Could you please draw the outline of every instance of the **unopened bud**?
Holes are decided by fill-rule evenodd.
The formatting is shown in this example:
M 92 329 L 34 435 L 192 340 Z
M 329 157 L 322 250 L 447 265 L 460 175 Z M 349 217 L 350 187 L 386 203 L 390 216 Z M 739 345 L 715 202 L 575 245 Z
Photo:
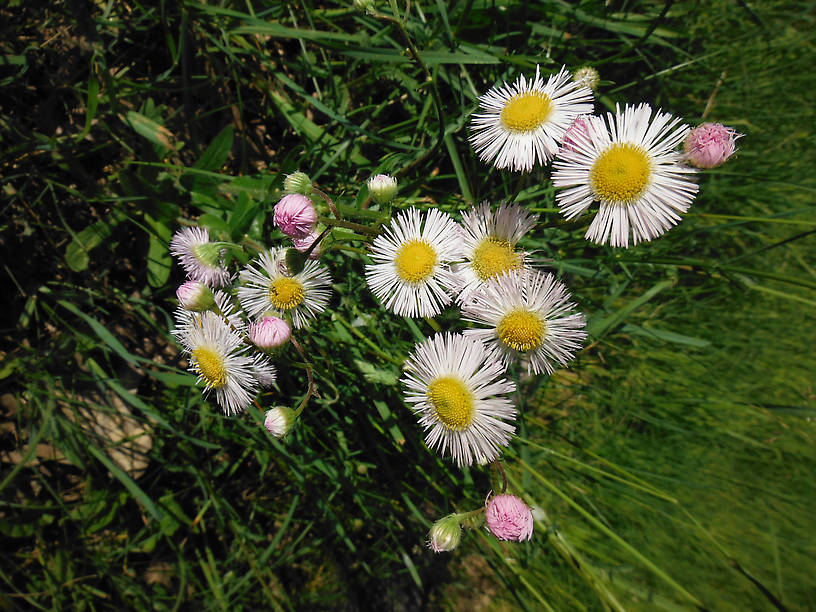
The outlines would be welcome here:
M 367 184 L 369 192 L 373 200 L 380 205 L 385 204 L 393 200 L 397 193 L 398 189 L 396 178 L 383 174 L 379 174 L 370 178 Z
M 594 91 L 597 87 L 600 81 L 600 77 L 598 72 L 594 67 L 586 66 L 577 70 L 574 74 L 572 80 L 579 85 L 587 87 Z
M 308 175 L 299 171 L 288 175 L 284 178 L 284 191 L 288 194 L 300 194 L 306 196 L 310 195 L 312 192 L 312 184 Z
M 460 522 L 462 515 L 454 513 L 436 521 L 431 528 L 428 534 L 428 545 L 435 553 L 452 551 L 458 546 L 461 540 L 461 529 Z
M 201 282 L 192 280 L 184 283 L 177 289 L 176 295 L 181 307 L 187 310 L 197 312 L 202 312 L 210 310 L 215 306 L 215 300 L 212 291 L 208 286 Z
M 270 434 L 277 438 L 283 438 L 292 428 L 295 421 L 295 415 L 293 410 L 284 406 L 279 406 L 268 410 L 265 414 L 264 426 Z
M 251 341 L 260 348 L 265 349 L 276 349 L 282 347 L 290 340 L 291 334 L 291 329 L 288 323 L 283 319 L 273 316 L 264 316 L 259 320 L 249 324 L 248 333 Z

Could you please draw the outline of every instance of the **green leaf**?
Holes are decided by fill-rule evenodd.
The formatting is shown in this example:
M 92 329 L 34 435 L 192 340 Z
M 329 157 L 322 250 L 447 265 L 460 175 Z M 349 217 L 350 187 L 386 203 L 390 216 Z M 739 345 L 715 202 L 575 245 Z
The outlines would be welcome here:
M 204 152 L 199 160 L 195 163 L 194 167 L 198 169 L 209 171 L 216 171 L 221 168 L 226 161 L 232 148 L 234 137 L 233 125 L 226 125 L 219 133 Z
M 148 283 L 154 287 L 162 287 L 167 281 L 171 271 L 172 261 L 168 246 L 171 236 L 171 229 L 165 224 L 155 220 L 150 215 L 144 214 L 144 221 L 153 229 L 150 236 L 147 264 L 147 273 Z
M 173 134 L 166 128 L 155 121 L 135 111 L 128 111 L 127 115 L 122 120 L 131 127 L 136 132 L 154 144 L 166 150 L 175 150 L 176 146 L 173 143 Z
M 107 219 L 100 220 L 87 227 L 76 235 L 66 249 L 65 257 L 67 265 L 75 272 L 83 271 L 88 267 L 90 258 L 90 251 L 101 244 L 104 240 L 110 236 L 114 228 L 126 218 L 122 211 L 114 210 Z
M 399 373 L 392 369 L 382 369 L 376 367 L 366 360 L 355 359 L 354 363 L 363 375 L 366 380 L 375 384 L 381 384 L 389 386 L 393 386 L 397 384 L 399 380 Z

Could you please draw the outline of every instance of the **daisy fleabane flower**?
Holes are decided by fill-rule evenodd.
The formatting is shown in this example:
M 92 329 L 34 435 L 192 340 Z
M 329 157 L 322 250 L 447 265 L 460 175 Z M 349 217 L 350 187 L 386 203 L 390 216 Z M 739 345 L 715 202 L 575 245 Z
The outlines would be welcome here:
M 452 265 L 452 269 L 459 277 L 459 295 L 457 300 L 460 304 L 469 300 L 472 294 L 488 280 L 508 271 L 521 269 L 524 265 L 527 254 L 516 250 L 517 241 L 536 224 L 537 216 L 526 211 L 516 204 L 500 206 L 494 213 L 490 211 L 490 202 L 483 202 L 462 215 L 464 262 Z
M 224 263 L 224 257 L 225 249 L 217 243 L 210 242 L 208 230 L 204 228 L 194 227 L 185 227 L 175 233 L 170 242 L 170 253 L 178 258 L 188 277 L 192 280 L 199 281 L 213 288 L 225 287 L 231 281 L 231 276 Z
M 314 261 L 306 261 L 302 271 L 294 275 L 289 274 L 285 261 L 286 248 L 281 248 L 261 253 L 256 264 L 250 264 L 239 274 L 240 284 L 237 292 L 240 303 L 249 316 L 256 317 L 268 314 L 291 318 L 294 327 L 299 329 L 308 325 L 309 320 L 324 310 L 329 301 L 331 280 L 328 270 L 321 263 Z
M 178 328 L 174 331 L 186 354 L 190 357 L 190 370 L 198 375 L 198 382 L 205 384 L 205 395 L 211 392 L 215 393 L 216 400 L 226 414 L 231 415 L 242 411 L 251 403 L 260 388 L 255 375 L 256 367 L 262 367 L 267 373 L 271 364 L 261 363 L 261 356 L 249 356 L 249 347 L 245 342 L 242 334 L 234 330 L 217 314 L 211 311 L 193 315 L 188 325 Z
M 488 327 L 465 330 L 464 335 L 480 340 L 492 349 L 497 350 L 506 367 L 519 356 L 527 357 L 527 372 L 552 374 L 557 367 L 566 365 L 580 348 L 586 336 L 584 315 L 572 312 L 576 306 L 569 301 L 570 295 L 566 287 L 551 274 L 532 270 L 509 272 L 488 282 L 462 310 L 464 319 Z
M 593 109 L 593 95 L 591 89 L 570 80 L 570 74 L 563 65 L 558 73 L 549 77 L 545 83 L 539 69 L 537 65 L 535 79 L 528 80 L 521 74 L 513 85 L 504 84 L 493 88 L 479 98 L 479 112 L 474 113 L 471 120 L 471 133 L 469 140 L 482 161 L 493 164 L 497 169 L 508 169 L 519 172 L 530 171 L 536 163 L 543 165 L 547 163 L 555 156 L 565 132 L 579 115 L 591 113 Z
M 481 459 L 492 461 L 508 443 L 514 430 L 515 408 L 508 396 L 515 391 L 515 383 L 504 379 L 505 369 L 500 360 L 478 340 L 468 338 L 460 334 L 443 333 L 436 335 L 417 345 L 405 364 L 405 376 L 401 379 L 406 389 L 405 399 L 419 419 L 419 423 L 426 433 L 425 440 L 428 447 L 452 458 L 460 466 L 469 465 Z
M 461 259 L 462 230 L 449 215 L 436 209 L 430 209 L 424 214 L 414 207 L 398 214 L 391 223 L 374 241 L 369 254 L 374 263 L 366 265 L 366 282 L 377 298 L 381 300 L 385 308 L 399 315 L 413 317 L 435 316 L 451 302 L 451 294 L 457 284 L 457 277 L 449 268 L 450 263 Z
M 681 163 L 683 155 L 673 150 L 683 141 L 689 129 L 680 120 L 658 110 L 654 113 L 647 103 L 636 107 L 627 105 L 622 110 L 618 106 L 614 115 L 608 113 L 605 120 L 594 116 L 586 118 L 588 129 L 571 133 L 571 147 L 562 149 L 553 165 L 553 185 L 561 189 L 556 195 L 557 205 L 569 220 L 586 211 L 595 200 L 599 202 L 599 209 L 586 233 L 586 237 L 596 243 L 628 247 L 631 234 L 634 244 L 656 238 L 676 224 L 688 209 L 699 187 L 691 179 L 695 170 Z

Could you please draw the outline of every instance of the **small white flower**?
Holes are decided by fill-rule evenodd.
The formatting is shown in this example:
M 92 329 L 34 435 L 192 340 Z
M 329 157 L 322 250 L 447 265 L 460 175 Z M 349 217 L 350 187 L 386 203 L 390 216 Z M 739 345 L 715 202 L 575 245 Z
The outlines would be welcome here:
M 186 227 L 176 232 L 170 241 L 170 251 L 172 255 L 178 257 L 188 276 L 192 280 L 199 281 L 213 288 L 223 287 L 230 283 L 231 277 L 229 272 L 224 264 L 224 257 L 225 249 L 217 243 L 210 243 L 208 229 L 196 227 Z
M 464 230 L 463 242 L 465 262 L 452 265 L 452 269 L 460 278 L 458 303 L 463 304 L 488 280 L 508 271 L 523 269 L 527 253 L 516 251 L 516 242 L 536 224 L 537 216 L 526 211 L 516 204 L 510 205 L 501 205 L 495 213 L 491 213 L 489 202 L 483 202 L 461 216 Z
M 476 338 L 500 353 L 503 362 L 508 366 L 517 357 L 524 354 L 528 359 L 528 372 L 552 374 L 556 367 L 565 365 L 572 359 L 586 337 L 585 320 L 581 313 L 570 313 L 575 307 L 565 286 L 556 280 L 554 276 L 533 270 L 511 272 L 491 280 L 474 296 L 473 301 L 463 306 L 463 319 L 489 327 L 480 329 L 469 329 L 464 332 L 466 336 Z
M 211 311 L 200 313 L 192 313 L 186 325 L 173 331 L 186 354 L 190 357 L 190 370 L 198 375 L 198 382 L 205 384 L 205 395 L 214 390 L 217 402 L 229 416 L 245 409 L 252 401 L 258 391 L 259 385 L 254 375 L 255 368 L 259 365 L 259 357 L 251 357 L 247 354 L 250 347 L 245 342 L 242 334 L 234 330 L 217 314 Z
M 482 161 L 493 164 L 497 169 L 508 169 L 519 172 L 531 170 L 536 163 L 544 165 L 554 157 L 564 134 L 578 115 L 591 113 L 593 109 L 591 90 L 570 80 L 570 75 L 564 66 L 556 75 L 551 75 L 545 83 L 537 65 L 535 78 L 529 81 L 521 74 L 514 84 L 495 87 L 479 98 L 480 112 L 473 115 L 469 140 Z
M 608 112 L 605 123 L 601 117 L 587 117 L 588 130 L 571 135 L 574 141 L 571 147 L 562 149 L 553 165 L 553 184 L 562 190 L 556 194 L 556 203 L 568 220 L 586 211 L 594 201 L 600 202 L 599 209 L 586 233 L 586 237 L 596 243 L 627 247 L 631 233 L 634 244 L 656 238 L 676 224 L 688 209 L 698 189 L 691 176 L 695 170 L 681 163 L 682 155 L 674 151 L 688 133 L 688 127 L 681 124 L 681 120 L 658 110 L 652 117 L 652 108 L 645 103 L 635 107 L 626 105 L 623 111 L 618 107 L 614 116 Z
M 457 283 L 457 277 L 449 268 L 449 263 L 461 259 L 461 229 L 450 216 L 434 208 L 423 215 L 419 210 L 412 208 L 397 215 L 390 224 L 374 241 L 370 251 L 370 257 L 375 263 L 366 265 L 366 281 L 373 293 L 382 301 L 385 308 L 403 316 L 415 317 L 434 316 L 452 301 L 450 295 Z
M 503 378 L 506 370 L 500 360 L 480 342 L 458 334 L 445 333 L 436 335 L 417 345 L 405 364 L 406 375 L 401 379 L 406 389 L 406 399 L 426 433 L 425 439 L 427 446 L 443 455 L 450 455 L 459 466 L 469 465 L 483 458 L 491 462 L 508 443 L 514 430 L 515 408 L 508 396 L 516 390 L 514 383 Z
M 242 306 L 251 317 L 273 314 L 290 316 L 295 328 L 302 328 L 308 325 L 309 320 L 324 310 L 329 301 L 331 280 L 328 270 L 321 263 L 314 261 L 306 261 L 304 267 L 298 274 L 290 275 L 285 264 L 286 248 L 264 252 L 260 255 L 257 266 L 249 265 L 240 274 L 240 286 L 237 293 Z

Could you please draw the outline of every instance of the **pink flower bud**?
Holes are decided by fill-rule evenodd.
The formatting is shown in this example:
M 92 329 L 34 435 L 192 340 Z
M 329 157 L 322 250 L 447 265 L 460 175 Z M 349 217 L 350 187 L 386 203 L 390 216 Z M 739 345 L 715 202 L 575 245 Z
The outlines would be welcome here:
M 320 234 L 320 233 L 316 228 L 307 236 L 303 238 L 297 238 L 293 239 L 294 248 L 298 251 L 302 253 L 306 252 Z M 309 259 L 315 260 L 319 258 L 322 242 L 317 244 L 314 249 L 309 255 Z
M 315 228 L 317 221 L 317 212 L 310 198 L 300 194 L 290 194 L 283 197 L 274 207 L 274 223 L 287 235 L 292 238 L 303 238 L 309 235 Z
M 267 349 L 279 348 L 286 344 L 289 340 L 291 335 L 291 329 L 288 323 L 282 319 L 272 316 L 266 316 L 257 321 L 249 324 L 248 332 L 251 341 L 260 348 Z
M 704 123 L 689 132 L 684 142 L 685 159 L 692 165 L 699 168 L 708 169 L 720 166 L 736 151 L 735 144 L 736 139 L 742 136 L 733 129 L 718 123 Z
M 264 426 L 270 434 L 277 438 L 282 438 L 291 430 L 295 420 L 295 414 L 293 410 L 287 407 L 280 406 L 268 410 L 265 414 Z
M 182 284 L 177 290 L 176 295 L 181 307 L 188 311 L 202 312 L 212 309 L 215 305 L 214 295 L 208 286 L 200 281 L 191 280 Z
M 581 143 L 589 142 L 590 124 L 586 116 L 577 116 L 564 135 L 561 146 L 560 153 L 568 152 L 577 152 Z
M 518 497 L 508 494 L 492 496 L 487 503 L 485 514 L 487 526 L 491 533 L 500 540 L 518 541 L 529 540 L 533 534 L 534 520 L 530 508 Z

